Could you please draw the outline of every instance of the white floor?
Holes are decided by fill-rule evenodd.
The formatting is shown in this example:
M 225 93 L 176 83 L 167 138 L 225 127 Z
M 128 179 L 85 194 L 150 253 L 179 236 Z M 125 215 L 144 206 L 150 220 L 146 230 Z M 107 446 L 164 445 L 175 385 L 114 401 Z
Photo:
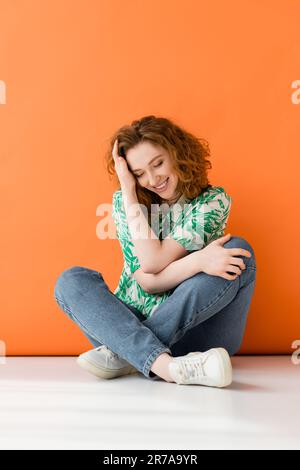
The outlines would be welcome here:
M 234 371 L 234 381 L 230 387 L 222 389 L 193 385 L 178 385 L 161 380 L 151 381 L 140 374 L 109 380 L 98 379 L 80 368 L 73 357 L 4 357 L 0 366 L 0 449 L 181 449 L 300 449 L 300 365 L 293 365 L 290 356 L 234 356 L 232 360 Z

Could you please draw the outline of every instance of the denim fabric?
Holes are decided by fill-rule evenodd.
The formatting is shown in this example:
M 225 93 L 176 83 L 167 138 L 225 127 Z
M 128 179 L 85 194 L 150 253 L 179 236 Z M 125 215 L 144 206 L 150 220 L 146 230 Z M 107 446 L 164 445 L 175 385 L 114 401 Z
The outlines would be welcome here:
M 239 255 L 247 267 L 235 280 L 229 280 L 201 272 L 187 279 L 174 288 L 166 301 L 158 306 L 151 317 L 147 318 L 133 306 L 128 305 L 113 294 L 109 289 L 101 273 L 85 267 L 75 266 L 63 271 L 58 278 L 55 285 L 54 296 L 59 306 L 79 327 L 95 348 L 103 343 L 111 350 L 127 361 L 148 378 L 155 379 L 155 374 L 150 370 L 154 361 L 161 353 L 166 352 L 174 356 L 181 356 L 193 351 L 205 351 L 214 347 L 224 347 L 231 356 L 237 352 L 242 342 L 250 305 L 255 286 L 256 274 L 256 264 L 254 250 L 244 238 L 233 237 L 225 244 L 223 248 L 244 248 L 251 252 L 251 258 Z

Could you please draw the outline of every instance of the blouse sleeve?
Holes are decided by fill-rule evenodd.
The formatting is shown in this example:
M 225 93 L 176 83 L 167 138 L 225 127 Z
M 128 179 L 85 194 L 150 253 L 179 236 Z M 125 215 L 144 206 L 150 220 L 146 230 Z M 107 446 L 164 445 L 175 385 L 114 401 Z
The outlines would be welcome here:
M 129 268 L 131 273 L 134 273 L 140 266 L 139 260 L 135 253 L 134 247 L 129 230 L 127 222 L 126 213 L 123 205 L 122 196 L 122 190 L 118 190 L 114 192 L 112 202 L 112 217 L 115 223 L 116 227 L 116 233 L 122 249 L 124 261 Z
M 223 188 L 216 186 L 213 190 L 208 192 L 204 199 L 200 197 L 196 198 L 191 203 L 186 205 L 187 209 L 182 211 L 176 221 L 173 228 L 168 235 L 178 242 L 188 251 L 199 250 L 203 248 L 212 241 L 223 236 L 227 223 L 232 202 L 232 198 L 227 194 Z

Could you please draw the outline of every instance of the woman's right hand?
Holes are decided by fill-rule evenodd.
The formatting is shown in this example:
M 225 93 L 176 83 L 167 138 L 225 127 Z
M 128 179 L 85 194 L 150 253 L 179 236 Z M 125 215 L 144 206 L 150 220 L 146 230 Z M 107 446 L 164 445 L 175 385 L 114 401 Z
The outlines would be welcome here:
M 228 234 L 212 242 L 204 248 L 198 251 L 200 259 L 200 263 L 201 271 L 211 275 L 222 277 L 228 280 L 233 280 L 237 278 L 246 267 L 243 259 L 235 257 L 239 255 L 250 257 L 252 256 L 249 251 L 241 248 L 224 248 L 223 244 L 230 240 L 231 235 Z M 228 274 L 227 271 L 229 271 L 237 274 Z

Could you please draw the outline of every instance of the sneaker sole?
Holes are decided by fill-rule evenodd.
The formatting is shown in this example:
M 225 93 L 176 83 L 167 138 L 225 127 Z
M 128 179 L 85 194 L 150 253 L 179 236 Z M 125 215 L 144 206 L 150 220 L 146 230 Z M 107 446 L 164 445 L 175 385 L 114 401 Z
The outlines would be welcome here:
M 80 356 L 76 360 L 78 365 L 92 374 L 104 379 L 110 379 L 121 376 L 128 375 L 137 374 L 139 371 L 130 365 L 121 369 L 116 370 L 103 367 L 99 366 L 96 366 L 85 358 Z

